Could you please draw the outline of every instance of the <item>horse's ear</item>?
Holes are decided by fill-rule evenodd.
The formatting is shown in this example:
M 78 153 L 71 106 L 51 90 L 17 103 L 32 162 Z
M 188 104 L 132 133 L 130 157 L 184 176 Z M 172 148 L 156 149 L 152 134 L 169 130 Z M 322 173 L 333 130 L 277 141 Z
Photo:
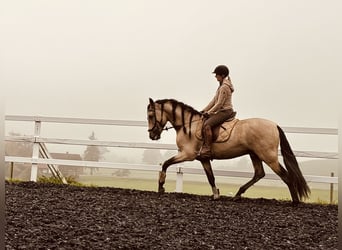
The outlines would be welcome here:
M 149 98 L 149 101 L 152 106 L 154 103 L 155 102 L 151 99 L 153 98 Z

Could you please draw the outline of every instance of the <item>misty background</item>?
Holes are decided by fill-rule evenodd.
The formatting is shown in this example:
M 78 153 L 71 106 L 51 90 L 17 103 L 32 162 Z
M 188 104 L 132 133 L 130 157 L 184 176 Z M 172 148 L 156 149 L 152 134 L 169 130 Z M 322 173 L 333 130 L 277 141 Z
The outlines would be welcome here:
M 226 64 L 230 70 L 230 75 L 235 88 L 233 103 L 238 118 L 262 117 L 277 122 L 280 126 L 337 128 L 341 87 L 340 82 L 341 48 L 342 41 L 340 12 L 342 4 L 338 1 L 273 1 L 269 0 L 247 1 L 159 1 L 155 0 L 141 1 L 13 1 L 1 2 L 0 11 L 1 38 L 0 75 L 1 88 L 5 91 L 5 115 L 33 115 L 80 118 L 97 118 L 123 120 L 146 120 L 146 108 L 149 96 L 155 99 L 174 98 L 201 110 L 214 96 L 218 84 L 211 73 L 217 64 Z M 147 128 L 116 128 L 105 126 L 93 126 L 62 124 L 42 124 L 43 137 L 86 139 L 94 133 L 97 140 L 149 142 Z M 289 134 L 288 138 L 294 150 L 307 150 L 329 152 L 337 152 L 337 136 L 321 136 Z M 112 148 L 103 154 L 103 159 L 110 161 L 119 158 L 138 162 L 143 160 L 143 153 Z M 33 135 L 33 123 L 5 122 L 5 134 Z M 50 152 L 74 153 L 84 155 L 86 147 L 48 145 Z M 161 143 L 175 143 L 175 131 L 163 132 Z M 227 161 L 232 165 L 245 159 Z M 337 169 L 337 161 L 333 161 L 333 169 Z

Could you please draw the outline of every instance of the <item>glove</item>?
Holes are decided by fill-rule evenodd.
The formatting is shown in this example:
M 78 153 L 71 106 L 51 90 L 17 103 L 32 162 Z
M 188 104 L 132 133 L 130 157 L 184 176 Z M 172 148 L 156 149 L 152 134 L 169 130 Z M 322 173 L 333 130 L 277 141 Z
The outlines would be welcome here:
M 205 118 L 208 118 L 209 116 L 208 112 L 204 111 L 201 111 L 201 116 Z

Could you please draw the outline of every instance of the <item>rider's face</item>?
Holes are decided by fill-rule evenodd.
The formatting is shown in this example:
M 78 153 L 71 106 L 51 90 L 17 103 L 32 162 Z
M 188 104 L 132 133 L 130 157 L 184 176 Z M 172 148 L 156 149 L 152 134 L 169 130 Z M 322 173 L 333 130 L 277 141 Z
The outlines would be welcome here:
M 216 74 L 215 76 L 218 82 L 221 83 L 223 82 L 224 77 L 221 75 Z

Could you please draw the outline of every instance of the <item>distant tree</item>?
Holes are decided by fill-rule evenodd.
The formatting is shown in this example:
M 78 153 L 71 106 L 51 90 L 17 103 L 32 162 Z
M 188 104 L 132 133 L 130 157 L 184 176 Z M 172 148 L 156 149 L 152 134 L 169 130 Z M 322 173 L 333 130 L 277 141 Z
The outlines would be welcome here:
M 109 151 L 106 147 L 102 147 L 90 145 L 88 145 L 83 155 L 83 159 L 87 161 L 97 161 L 105 159 L 103 155 Z M 88 138 L 91 140 L 97 140 L 97 138 L 95 136 L 94 130 L 91 135 Z M 93 172 L 94 168 L 91 168 L 91 174 L 93 174 Z M 98 168 L 95 169 L 98 170 Z
M 130 170 L 126 169 L 119 169 L 112 174 L 113 175 L 114 175 L 118 177 L 128 177 L 130 174 Z
M 143 157 L 142 161 L 143 163 L 152 164 L 160 164 L 163 160 L 163 158 L 161 154 L 160 150 L 154 149 L 145 149 L 143 153 Z
M 29 142 L 20 142 L 6 141 L 4 147 L 5 145 L 5 155 L 8 156 L 31 157 L 32 157 L 33 149 L 33 143 Z M 13 177 L 18 179 L 25 180 L 29 180 L 30 176 L 31 168 L 28 166 L 31 164 L 19 163 L 15 163 Z M 10 164 L 6 164 L 6 176 L 10 176 Z M 22 136 L 20 133 L 12 132 L 9 133 L 10 136 Z
M 6 141 L 5 144 L 5 154 L 11 156 L 32 157 L 33 148 L 33 144 L 32 143 L 24 142 L 18 142 Z M 12 136 L 21 136 L 21 134 L 20 133 L 10 132 L 9 135 Z

